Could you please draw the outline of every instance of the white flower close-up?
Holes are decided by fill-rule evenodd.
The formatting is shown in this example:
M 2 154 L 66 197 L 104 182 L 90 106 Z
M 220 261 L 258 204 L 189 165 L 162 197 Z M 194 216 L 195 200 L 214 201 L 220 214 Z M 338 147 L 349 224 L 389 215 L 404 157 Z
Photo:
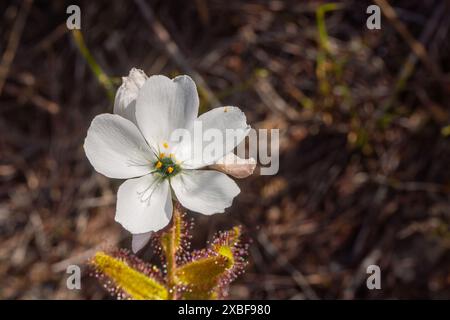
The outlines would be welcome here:
M 96 171 L 108 177 L 118 179 L 127 179 L 118 189 L 115 220 L 133 235 L 132 247 L 135 252 L 141 249 L 149 240 L 151 233 L 162 229 L 170 222 L 172 215 L 172 198 L 176 199 L 184 207 L 192 211 L 207 215 L 223 212 L 240 192 L 239 187 L 227 174 L 240 178 L 245 177 L 252 173 L 256 164 L 253 159 L 241 159 L 240 165 L 227 165 L 227 161 L 236 162 L 237 157 L 232 152 L 235 147 L 244 140 L 250 130 L 243 112 L 238 107 L 223 107 L 215 108 L 197 117 L 199 108 L 199 99 L 195 82 L 188 76 L 177 76 L 173 80 L 161 75 L 147 77 L 143 71 L 133 68 L 117 91 L 114 106 L 114 114 L 100 114 L 93 119 L 85 140 L 84 147 L 88 159 Z M 232 144 L 217 140 L 221 145 L 218 152 L 210 153 L 199 157 L 192 153 L 193 143 L 191 139 L 174 142 L 171 136 L 176 129 L 192 131 L 195 123 L 201 123 L 203 130 L 213 129 L 218 130 L 225 136 L 227 129 L 237 133 Z

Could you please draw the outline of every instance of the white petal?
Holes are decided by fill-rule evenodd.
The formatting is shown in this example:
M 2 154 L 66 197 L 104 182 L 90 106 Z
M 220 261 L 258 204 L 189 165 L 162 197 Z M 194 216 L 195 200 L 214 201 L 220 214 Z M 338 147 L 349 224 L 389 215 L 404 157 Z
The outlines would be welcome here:
M 230 152 L 225 156 L 217 161 L 217 162 L 209 167 L 209 168 L 217 170 L 225 173 L 239 179 L 246 178 L 252 174 L 256 166 L 256 161 L 254 158 L 244 159 L 239 157 L 232 152 Z
M 170 221 L 172 214 L 172 202 L 169 184 L 167 180 L 161 181 L 157 175 L 150 174 L 143 177 L 126 180 L 119 188 L 117 198 L 117 204 L 115 220 L 121 224 L 125 229 L 134 234 L 146 233 L 152 231 L 157 231 L 165 227 Z
M 146 232 L 148 233 L 134 234 L 132 236 L 132 249 L 133 253 L 137 253 L 140 250 L 147 244 L 151 237 L 153 233 L 154 232 Z
M 159 75 L 149 77 L 139 92 L 136 104 L 136 120 L 141 131 L 148 142 L 157 149 L 165 142 L 168 141 L 173 131 L 180 128 L 190 128 L 198 113 L 199 101 L 197 90 L 195 84 L 191 78 L 187 76 L 179 76 L 171 80 L 164 76 Z
M 171 180 L 171 185 L 179 202 L 187 209 L 207 215 L 224 212 L 224 209 L 231 206 L 234 197 L 239 194 L 240 190 L 236 183 L 226 175 L 217 171 L 201 170 L 186 170 L 175 176 Z
M 140 89 L 143 85 L 148 77 L 146 75 L 141 69 L 132 68 L 129 73 L 128 77 L 122 77 L 122 84 L 117 91 L 115 98 L 114 107 L 114 113 L 119 115 L 131 121 L 137 125 L 135 113 L 136 109 L 136 100 Z
M 246 116 L 238 107 L 218 107 L 203 114 L 194 122 L 194 128 L 191 133 L 191 141 L 184 141 L 178 147 L 175 152 L 176 158 L 182 162 L 185 169 L 194 169 L 204 167 L 213 164 L 225 155 L 231 152 L 248 134 L 250 130 L 250 126 L 246 122 Z M 211 141 L 202 141 L 203 145 L 199 146 L 198 140 L 196 136 L 196 130 L 201 124 L 202 136 L 215 136 L 219 134 L 220 138 L 216 138 Z M 214 150 L 214 152 L 209 152 L 209 150 Z
M 84 145 L 84 149 L 88 159 L 95 169 L 100 173 L 111 178 L 129 178 L 141 176 L 148 174 L 151 170 L 151 165 L 155 159 L 154 155 L 137 127 L 130 121 L 118 115 L 108 114 L 101 114 L 94 118 L 88 130 Z

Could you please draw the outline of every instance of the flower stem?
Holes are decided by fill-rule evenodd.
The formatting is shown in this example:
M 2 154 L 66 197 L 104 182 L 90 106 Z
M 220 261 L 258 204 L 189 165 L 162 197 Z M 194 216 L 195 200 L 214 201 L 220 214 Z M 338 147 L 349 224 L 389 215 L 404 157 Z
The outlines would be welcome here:
M 72 31 L 72 35 L 76 45 L 85 60 L 88 64 L 90 68 L 97 78 L 98 82 L 103 86 L 110 100 L 114 101 L 115 90 L 113 82 L 110 77 L 106 74 L 97 62 L 94 57 L 89 50 L 85 43 L 83 35 L 80 31 L 76 29 Z
M 161 236 L 161 242 L 164 252 L 166 260 L 167 276 L 167 282 L 169 291 L 168 300 L 177 300 L 176 285 L 175 277 L 177 266 L 176 258 L 178 250 L 180 246 L 180 237 L 181 215 L 181 209 L 179 204 L 175 203 L 174 207 L 172 220 L 172 224 L 168 230 Z

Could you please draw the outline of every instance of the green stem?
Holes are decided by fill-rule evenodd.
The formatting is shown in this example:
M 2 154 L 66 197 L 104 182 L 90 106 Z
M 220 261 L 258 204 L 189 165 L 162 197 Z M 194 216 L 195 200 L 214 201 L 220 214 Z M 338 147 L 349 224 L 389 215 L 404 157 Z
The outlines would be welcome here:
M 98 81 L 104 88 L 110 100 L 114 102 L 115 90 L 113 82 L 108 75 L 104 72 L 91 53 L 87 47 L 84 40 L 82 33 L 78 30 L 74 29 L 72 33 L 73 38 L 78 49 L 88 64 L 91 70 L 96 76 Z
M 168 300 L 177 300 L 176 285 L 176 281 L 175 277 L 177 266 L 176 259 L 177 251 L 180 245 L 180 237 L 181 213 L 180 208 L 177 202 L 174 206 L 172 221 L 172 224 L 168 231 L 164 233 L 161 237 L 161 242 L 164 252 L 166 260 L 167 276 L 167 283 L 169 291 Z

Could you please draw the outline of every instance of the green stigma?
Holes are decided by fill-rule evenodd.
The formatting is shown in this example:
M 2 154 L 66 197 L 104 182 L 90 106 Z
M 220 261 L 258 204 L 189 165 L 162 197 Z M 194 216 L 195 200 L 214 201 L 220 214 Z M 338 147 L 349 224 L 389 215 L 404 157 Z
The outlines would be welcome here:
M 158 158 L 158 160 L 154 163 L 154 167 L 157 173 L 158 173 L 164 178 L 168 178 L 174 176 L 180 172 L 181 171 L 181 167 L 175 162 L 172 155 L 171 154 L 168 158 L 164 153 L 161 153 Z

